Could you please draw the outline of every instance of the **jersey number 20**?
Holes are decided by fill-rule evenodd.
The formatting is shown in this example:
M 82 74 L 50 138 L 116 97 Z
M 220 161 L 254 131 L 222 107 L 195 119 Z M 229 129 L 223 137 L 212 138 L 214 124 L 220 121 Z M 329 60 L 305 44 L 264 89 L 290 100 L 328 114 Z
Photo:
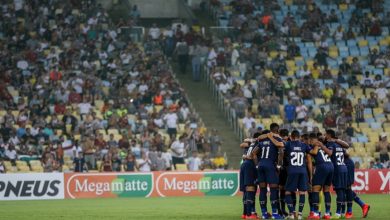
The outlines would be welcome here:
M 296 166 L 301 166 L 303 165 L 304 153 L 302 152 L 291 152 L 291 165 Z

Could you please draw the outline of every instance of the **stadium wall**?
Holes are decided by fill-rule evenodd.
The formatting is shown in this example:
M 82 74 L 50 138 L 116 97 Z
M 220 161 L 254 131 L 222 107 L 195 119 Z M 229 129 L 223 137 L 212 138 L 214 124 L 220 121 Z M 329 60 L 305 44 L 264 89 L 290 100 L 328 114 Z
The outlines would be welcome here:
M 239 175 L 238 171 L 215 171 L 211 172 L 161 172 L 139 173 L 51 173 L 5 174 L 1 175 L 0 184 L 0 200 L 23 200 L 58 199 L 102 198 L 133 197 L 165 197 L 188 196 L 234 196 L 239 194 Z M 356 170 L 355 175 L 355 184 L 352 189 L 357 193 L 366 194 L 390 194 L 390 174 L 389 169 L 384 169 L 380 170 Z

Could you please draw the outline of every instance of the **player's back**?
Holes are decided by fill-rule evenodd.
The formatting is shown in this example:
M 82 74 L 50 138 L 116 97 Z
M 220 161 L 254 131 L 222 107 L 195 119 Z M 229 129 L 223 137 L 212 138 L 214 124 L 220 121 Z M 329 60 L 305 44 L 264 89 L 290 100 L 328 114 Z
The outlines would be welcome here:
M 329 149 L 333 151 L 332 154 L 331 159 L 334 166 L 335 173 L 336 172 L 347 172 L 347 167 L 344 160 L 345 160 L 345 149 L 341 147 L 342 146 L 334 142 L 327 142 L 326 145 Z
M 321 166 L 333 169 L 333 164 L 331 158 L 328 154 L 326 154 L 324 150 L 320 149 L 319 149 L 317 154 L 314 156 L 315 166 Z
M 259 142 L 260 143 L 256 146 L 260 149 L 257 152 L 257 156 L 259 164 L 259 166 L 269 167 L 271 166 L 275 166 L 277 162 L 278 154 L 278 150 L 277 148 L 272 142 L 269 138 L 267 138 L 263 140 Z
M 303 173 L 307 172 L 306 165 L 306 154 L 310 151 L 310 147 L 302 142 L 297 140 L 293 140 L 286 143 L 285 148 L 285 152 L 287 155 L 288 160 L 288 164 L 287 169 L 288 173 Z

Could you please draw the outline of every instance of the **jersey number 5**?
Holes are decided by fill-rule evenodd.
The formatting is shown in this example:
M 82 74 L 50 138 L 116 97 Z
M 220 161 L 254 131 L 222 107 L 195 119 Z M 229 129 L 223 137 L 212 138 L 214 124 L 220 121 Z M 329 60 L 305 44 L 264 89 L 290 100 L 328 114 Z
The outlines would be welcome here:
M 296 166 L 301 166 L 303 165 L 304 153 L 302 152 L 291 152 L 291 165 Z

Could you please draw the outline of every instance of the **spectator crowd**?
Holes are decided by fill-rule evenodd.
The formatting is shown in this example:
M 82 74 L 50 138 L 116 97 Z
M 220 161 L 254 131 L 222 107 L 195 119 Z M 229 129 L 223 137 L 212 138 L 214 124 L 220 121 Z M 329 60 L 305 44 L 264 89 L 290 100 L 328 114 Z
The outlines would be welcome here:
M 128 16 L 115 21 L 111 19 L 108 11 L 95 1 L 21 0 L 1 1 L 0 28 L 0 172 L 59 171 L 144 171 L 182 169 L 196 170 L 205 169 L 225 169 L 227 165 L 226 157 L 221 150 L 222 141 L 216 130 L 207 130 L 204 124 L 190 106 L 184 90 L 175 78 L 167 58 L 177 53 L 180 60 L 187 60 L 187 48 L 180 24 L 162 31 L 155 26 L 151 28 L 143 41 L 138 42 L 130 37 L 129 30 L 139 22 L 140 13 L 136 5 L 132 7 Z M 197 49 L 198 58 L 191 58 L 196 63 L 205 52 Z
M 389 167 L 389 143 L 386 138 L 389 131 L 390 95 L 388 91 L 390 87 L 390 50 L 389 25 L 390 5 L 388 1 L 376 0 L 326 0 L 322 1 L 300 0 L 257 1 L 241 0 L 211 0 L 208 9 L 219 27 L 212 30 L 212 41 L 205 65 L 209 76 L 232 109 L 245 136 L 249 136 L 259 129 L 268 127 L 271 122 L 278 122 L 288 129 L 296 128 L 305 133 L 322 130 L 328 128 L 337 129 L 338 136 L 354 146 L 350 153 L 357 166 L 367 168 L 378 162 L 383 167 Z

